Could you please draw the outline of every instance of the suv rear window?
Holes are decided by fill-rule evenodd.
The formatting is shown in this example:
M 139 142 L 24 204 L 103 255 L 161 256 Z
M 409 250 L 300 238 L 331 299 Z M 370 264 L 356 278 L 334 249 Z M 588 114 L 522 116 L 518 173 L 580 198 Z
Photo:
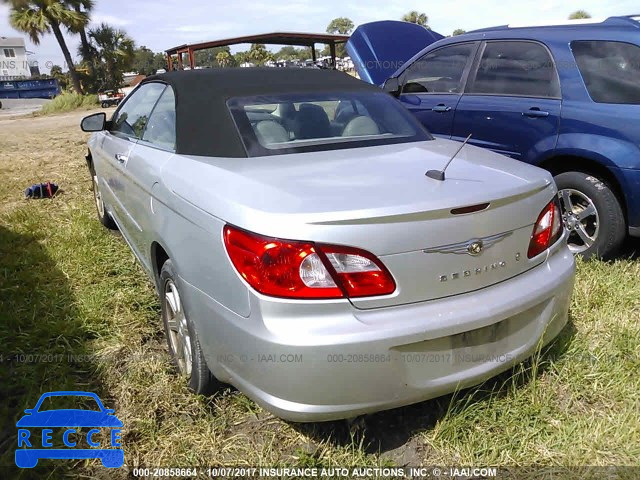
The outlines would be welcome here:
M 400 105 L 398 101 L 386 93 L 338 92 L 321 92 L 317 93 L 268 95 L 229 99 L 228 104 L 249 156 L 258 156 L 340 149 L 428 140 L 433 139 L 419 122 Z
M 626 104 L 640 104 L 640 84 L 638 80 L 640 76 L 640 47 L 629 43 L 610 41 L 572 41 L 571 47 L 588 92 L 593 101 L 599 103 Z

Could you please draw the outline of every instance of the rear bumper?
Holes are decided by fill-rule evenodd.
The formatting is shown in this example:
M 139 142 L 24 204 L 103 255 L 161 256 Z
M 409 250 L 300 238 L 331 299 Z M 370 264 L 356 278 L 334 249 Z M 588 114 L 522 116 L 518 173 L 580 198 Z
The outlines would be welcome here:
M 219 379 L 234 385 L 263 407 L 281 417 L 293 421 L 324 421 L 350 417 L 419 402 L 479 383 L 511 367 L 532 354 L 538 345 L 550 342 L 566 324 L 574 280 L 575 260 L 562 242 L 545 263 L 513 279 L 472 293 L 421 303 L 363 311 L 355 309 L 347 302 L 307 302 L 292 306 L 289 302 L 254 297 L 250 318 L 241 317 L 227 310 L 193 286 L 184 283 L 188 313 L 195 322 L 208 365 Z

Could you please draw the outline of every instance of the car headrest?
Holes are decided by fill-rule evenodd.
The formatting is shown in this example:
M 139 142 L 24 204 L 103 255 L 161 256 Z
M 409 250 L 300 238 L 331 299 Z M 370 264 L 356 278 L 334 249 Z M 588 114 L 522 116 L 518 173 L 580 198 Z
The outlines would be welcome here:
M 279 143 L 286 142 L 290 140 L 289 134 L 284 127 L 277 122 L 272 120 L 265 120 L 257 123 L 254 128 L 259 141 L 264 146 Z
M 376 122 L 369 117 L 365 116 L 357 116 L 349 121 L 345 127 L 342 134 L 343 137 L 374 135 L 380 135 L 380 130 Z
M 308 139 L 330 137 L 331 133 L 330 121 L 326 112 L 321 106 L 312 104 L 305 103 L 300 105 L 298 113 L 295 120 L 294 131 L 296 139 Z

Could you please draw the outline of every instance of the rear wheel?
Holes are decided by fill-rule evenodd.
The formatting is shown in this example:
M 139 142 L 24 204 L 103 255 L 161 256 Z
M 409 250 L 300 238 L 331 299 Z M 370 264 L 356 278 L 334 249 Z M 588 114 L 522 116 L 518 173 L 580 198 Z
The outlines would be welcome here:
M 102 195 L 100 191 L 98 177 L 94 169 L 91 167 L 90 172 L 92 179 L 92 184 L 94 199 L 95 204 L 98 218 L 102 225 L 109 229 L 114 230 L 118 229 L 116 224 L 112 218 L 106 210 Z
M 206 363 L 194 325 L 189 320 L 180 290 L 172 261 L 167 259 L 161 270 L 160 277 L 161 287 L 160 291 L 162 308 L 161 313 L 172 361 L 179 374 L 187 381 L 190 389 L 199 394 L 209 394 L 217 387 L 217 382 L 209 370 Z
M 563 213 L 563 219 L 565 226 L 569 232 L 568 245 L 572 253 L 581 255 L 586 259 L 597 257 L 604 259 L 610 259 L 618 253 L 624 241 L 626 234 L 626 225 L 623 212 L 617 197 L 605 182 L 598 178 L 583 172 L 564 172 L 555 177 Z

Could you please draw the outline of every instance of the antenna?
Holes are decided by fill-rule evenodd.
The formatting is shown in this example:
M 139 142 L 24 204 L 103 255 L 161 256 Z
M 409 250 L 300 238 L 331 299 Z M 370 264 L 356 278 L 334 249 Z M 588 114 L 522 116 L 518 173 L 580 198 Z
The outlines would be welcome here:
M 470 133 L 462 144 L 446 164 L 442 170 L 430 170 L 426 172 L 426 176 L 435 180 L 441 181 L 445 181 L 445 172 L 448 167 L 455 158 L 468 142 L 472 136 Z

